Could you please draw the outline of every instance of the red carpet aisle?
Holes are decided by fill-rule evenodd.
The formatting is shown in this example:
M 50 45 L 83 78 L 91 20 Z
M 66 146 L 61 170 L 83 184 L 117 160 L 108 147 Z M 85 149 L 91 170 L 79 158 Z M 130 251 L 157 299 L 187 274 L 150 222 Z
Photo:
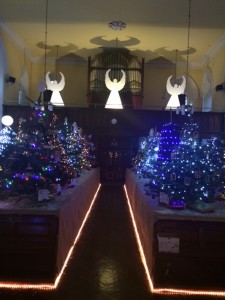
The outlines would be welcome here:
M 0 290 L 0 300 L 10 299 L 33 300 L 31 299 L 52 300 L 139 300 L 162 299 L 207 299 L 204 297 L 153 295 L 149 293 L 144 271 L 140 258 L 126 201 L 124 190 L 122 185 L 103 185 L 101 189 L 86 225 L 66 270 L 62 281 L 56 291 L 45 292 L 37 291 L 15 291 Z

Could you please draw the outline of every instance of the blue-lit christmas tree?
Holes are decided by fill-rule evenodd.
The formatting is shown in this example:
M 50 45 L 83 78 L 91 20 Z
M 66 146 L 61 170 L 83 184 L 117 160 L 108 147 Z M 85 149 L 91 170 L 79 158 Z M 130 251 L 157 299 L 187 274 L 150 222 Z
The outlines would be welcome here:
M 191 205 L 198 201 L 204 201 L 208 202 L 213 200 L 213 196 L 217 187 L 220 183 L 219 179 L 222 168 L 222 162 L 217 144 L 217 138 L 211 138 L 203 140 L 199 139 L 198 125 L 191 120 L 190 123 L 185 123 L 181 131 L 180 142 L 171 154 L 171 159 L 165 161 L 161 166 L 157 182 L 160 186 L 161 191 L 165 192 L 169 197 L 171 205 L 174 205 L 184 203 Z
M 178 125 L 170 122 L 170 123 L 163 124 L 159 135 L 158 142 L 158 149 L 157 160 L 154 160 L 151 169 L 149 169 L 147 176 L 150 180 L 149 185 L 153 190 L 157 189 L 161 191 L 164 189 L 168 180 L 168 167 L 174 155 L 175 150 L 180 141 L 180 131 Z
M 171 155 L 172 157 L 173 153 L 180 141 L 180 129 L 178 125 L 174 123 L 167 123 L 163 125 L 161 130 L 160 133 L 159 151 L 158 154 L 158 160 L 163 161 L 171 160 Z
M 222 184 L 221 176 L 223 168 L 223 160 L 221 149 L 217 138 L 200 139 L 199 135 L 198 126 L 191 116 L 179 131 L 178 125 L 170 123 L 163 125 L 159 142 L 158 160 L 152 160 L 151 168 L 147 168 L 147 159 L 142 160 L 142 173 L 147 171 L 147 176 L 149 179 L 149 190 L 153 189 L 158 191 L 163 203 L 173 208 L 195 207 L 197 203 L 214 201 L 216 191 Z M 148 154 L 153 157 L 152 153 Z

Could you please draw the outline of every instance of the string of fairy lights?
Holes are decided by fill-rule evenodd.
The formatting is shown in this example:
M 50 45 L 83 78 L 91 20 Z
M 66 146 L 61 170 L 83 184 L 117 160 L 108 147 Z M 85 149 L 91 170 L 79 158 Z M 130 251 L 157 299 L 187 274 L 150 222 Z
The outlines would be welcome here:
M 27 119 L 21 118 L 19 120 L 18 128 L 15 133 L 7 123 L 0 133 L 0 149 L 1 153 L 0 162 L 0 190 L 12 190 L 19 192 L 34 193 L 39 188 L 46 188 L 51 189 L 52 185 L 61 185 L 62 187 L 71 182 L 75 178 L 80 175 L 83 169 L 90 169 L 95 163 L 95 148 L 93 142 L 86 136 L 81 136 L 81 131 L 65 121 L 64 124 L 59 123 L 56 115 L 52 112 L 43 111 L 36 107 Z M 26 192 L 25 187 L 24 182 L 26 182 Z
M 184 123 L 182 129 L 176 123 L 164 123 L 160 132 L 152 132 L 149 136 L 142 140 L 137 155 L 133 160 L 133 170 L 140 176 L 149 179 L 149 189 L 148 193 L 156 189 L 160 193 L 164 193 L 167 197 L 168 204 L 175 208 L 181 205 L 185 207 L 186 205 L 190 206 L 201 201 L 212 202 L 215 197 L 217 190 L 224 190 L 224 144 L 218 138 L 214 137 L 203 139 L 199 136 L 198 124 L 190 117 L 189 122 Z

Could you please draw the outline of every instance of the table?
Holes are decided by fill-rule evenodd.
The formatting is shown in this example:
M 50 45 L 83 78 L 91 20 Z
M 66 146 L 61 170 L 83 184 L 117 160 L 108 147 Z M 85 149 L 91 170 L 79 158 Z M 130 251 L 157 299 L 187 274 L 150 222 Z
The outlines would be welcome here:
M 14 280 L 25 281 L 27 280 L 35 282 L 47 280 L 52 283 L 60 271 L 77 234 L 99 185 L 99 169 L 84 170 L 78 178 L 74 187 L 63 189 L 61 195 L 57 196 L 53 199 L 39 202 L 35 199 L 30 199 L 26 198 L 18 200 L 17 198 L 8 200 L 0 199 L 0 280 Z
M 210 213 L 201 213 L 186 209 L 179 210 L 171 209 L 159 205 L 157 200 L 153 199 L 145 194 L 147 179 L 140 178 L 131 171 L 127 169 L 126 174 L 126 187 L 136 222 L 149 270 L 154 283 L 155 287 L 164 287 L 173 286 L 185 288 L 201 288 L 224 289 L 225 257 L 225 202 L 215 202 L 215 211 Z

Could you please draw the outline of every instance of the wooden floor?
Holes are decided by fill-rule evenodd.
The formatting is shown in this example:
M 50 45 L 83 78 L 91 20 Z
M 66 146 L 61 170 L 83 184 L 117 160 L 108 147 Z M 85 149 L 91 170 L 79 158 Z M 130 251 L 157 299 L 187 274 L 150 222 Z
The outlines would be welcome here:
M 90 216 L 87 221 L 79 241 L 74 251 L 59 287 L 54 291 L 25 291 L 0 289 L 0 300 L 10 299 L 33 300 L 31 299 L 62 300 L 139 300 L 162 299 L 207 299 L 206 297 L 186 296 L 187 297 L 177 296 L 155 295 L 150 293 L 142 264 L 140 258 L 126 201 L 123 185 L 103 184 L 98 195 Z

